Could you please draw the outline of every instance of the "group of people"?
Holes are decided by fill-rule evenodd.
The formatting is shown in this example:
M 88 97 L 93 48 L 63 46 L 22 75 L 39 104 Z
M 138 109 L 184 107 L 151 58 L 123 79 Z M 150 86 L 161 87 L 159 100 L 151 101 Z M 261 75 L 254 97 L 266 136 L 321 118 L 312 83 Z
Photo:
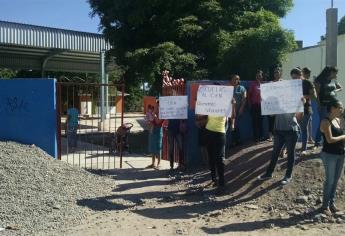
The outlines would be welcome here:
M 170 169 L 173 170 L 175 163 L 175 149 L 177 150 L 179 159 L 178 162 L 179 168 L 183 167 L 183 136 L 186 131 L 186 124 L 183 120 L 175 119 L 165 120 L 159 119 L 159 101 L 160 100 L 156 99 L 156 105 L 148 105 L 145 119 L 148 132 L 148 151 L 152 157 L 152 163 L 146 168 L 155 168 L 159 169 L 160 165 L 161 155 L 162 151 L 162 147 L 163 129 L 167 129 L 168 143 L 168 153 L 170 165 Z
M 285 175 L 281 180 L 281 184 L 285 185 L 291 182 L 293 169 L 296 157 L 296 144 L 300 136 L 302 144 L 300 155 L 307 155 L 307 142 L 312 143 L 312 129 L 311 125 L 313 112 L 318 112 L 320 119 L 313 148 L 323 145 L 320 155 L 325 168 L 325 179 L 323 193 L 323 203 L 321 209 L 325 214 L 330 215 L 338 210 L 335 204 L 336 187 L 342 172 L 344 160 L 344 148 L 345 136 L 340 124 L 340 120 L 343 113 L 343 105 L 336 97 L 336 93 L 342 89 L 336 78 L 338 72 L 336 68 L 331 66 L 326 66 L 320 74 L 312 82 L 310 79 L 311 72 L 309 68 L 293 68 L 290 72 L 291 79 L 297 79 L 302 80 L 303 95 L 300 99 L 304 102 L 304 112 L 299 113 L 279 114 L 268 117 L 270 136 L 266 138 L 273 141 L 273 149 L 270 163 L 267 168 L 264 174 L 258 176 L 258 180 L 262 181 L 273 177 L 273 173 L 280 155 L 286 150 L 287 154 L 287 167 Z M 199 128 L 199 145 L 206 147 L 211 175 L 211 179 L 214 185 L 223 190 L 225 184 L 224 177 L 224 162 L 227 139 L 227 129 L 230 130 L 231 138 L 236 140 L 233 144 L 238 144 L 239 133 L 238 130 L 238 121 L 241 117 L 246 103 L 248 102 L 251 111 L 252 119 L 254 141 L 260 141 L 263 139 L 262 134 L 262 124 L 260 86 L 263 82 L 263 72 L 259 69 L 256 74 L 256 79 L 250 85 L 247 93 L 246 89 L 239 84 L 239 75 L 232 75 L 230 78 L 230 85 L 234 86 L 233 105 L 233 113 L 230 118 L 223 117 L 196 115 L 196 123 Z M 282 80 L 280 67 L 274 70 L 273 82 Z M 317 105 L 317 110 L 313 110 L 312 105 L 313 100 Z

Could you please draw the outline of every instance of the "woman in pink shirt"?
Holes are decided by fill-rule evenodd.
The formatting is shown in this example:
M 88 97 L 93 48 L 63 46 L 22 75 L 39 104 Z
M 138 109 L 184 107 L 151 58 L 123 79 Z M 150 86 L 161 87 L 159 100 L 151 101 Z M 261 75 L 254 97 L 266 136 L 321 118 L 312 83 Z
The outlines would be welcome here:
M 263 138 L 262 120 L 261 111 L 261 104 L 260 85 L 263 80 L 263 71 L 261 70 L 257 70 L 256 75 L 256 80 L 251 82 L 248 93 L 248 98 L 251 111 L 253 130 L 254 141 L 257 142 L 261 141 Z

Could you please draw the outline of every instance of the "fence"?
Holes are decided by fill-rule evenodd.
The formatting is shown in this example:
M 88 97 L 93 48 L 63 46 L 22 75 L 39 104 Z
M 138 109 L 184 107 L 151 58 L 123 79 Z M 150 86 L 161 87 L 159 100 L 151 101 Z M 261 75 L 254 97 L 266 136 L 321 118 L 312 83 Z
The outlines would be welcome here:
M 123 123 L 124 91 L 124 84 L 105 84 L 58 82 L 57 85 L 57 98 L 58 154 L 58 159 L 63 160 L 74 165 L 89 169 L 113 169 L 118 167 L 122 168 L 122 156 L 128 144 L 127 140 L 128 136 L 126 132 L 129 132 L 130 128 L 123 133 L 122 128 L 125 124 Z

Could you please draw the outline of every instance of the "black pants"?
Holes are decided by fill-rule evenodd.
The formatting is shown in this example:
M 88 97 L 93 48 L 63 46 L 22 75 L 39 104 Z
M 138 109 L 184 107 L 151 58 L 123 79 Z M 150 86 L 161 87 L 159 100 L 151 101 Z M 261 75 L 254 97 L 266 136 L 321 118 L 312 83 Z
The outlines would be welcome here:
M 275 115 L 269 115 L 268 118 L 269 132 L 273 134 L 274 132 Z
M 183 145 L 182 140 L 183 138 L 181 134 L 174 132 L 168 130 L 168 150 L 170 165 L 171 170 L 174 166 L 174 161 L 175 147 L 177 148 L 178 156 L 178 163 L 180 167 L 183 165 Z
M 261 139 L 262 137 L 263 130 L 262 127 L 262 119 L 263 121 L 261 114 L 261 105 L 259 104 L 254 104 L 256 105 L 252 105 L 251 110 L 252 122 L 253 128 L 253 132 L 254 140 L 257 141 Z
M 225 133 L 215 132 L 207 130 L 207 149 L 209 157 L 209 167 L 211 172 L 211 176 L 212 180 L 216 182 L 217 178 L 217 173 L 218 175 L 218 183 L 220 186 L 224 186 L 224 167 L 225 145 Z

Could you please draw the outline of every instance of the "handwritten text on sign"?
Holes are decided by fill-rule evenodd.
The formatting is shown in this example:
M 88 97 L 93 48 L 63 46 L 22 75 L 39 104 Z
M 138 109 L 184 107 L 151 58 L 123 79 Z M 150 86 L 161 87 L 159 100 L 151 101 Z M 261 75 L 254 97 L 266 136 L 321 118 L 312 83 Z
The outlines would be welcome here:
M 231 115 L 232 107 L 231 102 L 233 95 L 233 91 L 234 91 L 232 86 L 207 85 L 201 85 L 198 89 L 197 95 L 197 99 L 195 112 L 196 114 L 205 115 L 220 116 L 224 116 L 228 117 Z
M 159 118 L 162 119 L 187 119 L 187 109 L 188 105 L 187 100 L 187 96 L 161 96 L 163 97 L 159 97 Z
M 290 80 L 280 81 L 271 83 L 261 84 L 261 105 L 262 115 L 282 114 L 299 112 L 303 112 L 304 106 L 303 108 L 303 103 L 300 99 L 303 97 L 302 84 L 302 80 L 296 80 Z

